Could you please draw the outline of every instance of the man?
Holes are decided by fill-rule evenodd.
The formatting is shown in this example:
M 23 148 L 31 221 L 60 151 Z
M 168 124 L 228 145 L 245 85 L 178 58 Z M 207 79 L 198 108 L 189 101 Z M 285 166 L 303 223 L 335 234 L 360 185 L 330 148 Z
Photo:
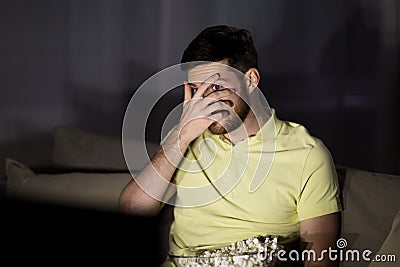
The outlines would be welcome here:
M 317 259 L 303 259 L 306 266 L 336 266 L 327 256 L 320 256 L 323 249 L 334 248 L 338 236 L 340 207 L 337 177 L 330 153 L 320 140 L 310 135 L 304 127 L 298 124 L 279 120 L 274 110 L 266 107 L 257 88 L 260 78 L 257 55 L 251 35 L 247 30 L 222 25 L 206 28 L 188 45 L 181 60 L 188 73 L 188 81 L 184 82 L 184 100 L 183 111 L 179 122 L 162 142 L 162 146 L 144 169 L 122 191 L 119 204 L 121 211 L 126 213 L 156 215 L 170 197 L 175 194 L 174 220 L 170 230 L 170 256 L 197 255 L 205 250 L 216 249 L 250 237 L 271 235 L 278 236 L 281 243 L 288 249 L 300 239 L 302 248 L 315 251 Z

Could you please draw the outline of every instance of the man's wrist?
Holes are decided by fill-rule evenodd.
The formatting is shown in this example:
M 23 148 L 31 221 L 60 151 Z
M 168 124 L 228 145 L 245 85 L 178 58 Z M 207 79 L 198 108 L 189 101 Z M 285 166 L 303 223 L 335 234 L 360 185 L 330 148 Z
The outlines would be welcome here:
M 190 142 L 186 139 L 179 137 L 178 131 L 174 130 L 171 134 L 165 141 L 162 145 L 162 152 L 169 162 L 175 166 L 177 166 L 181 160 L 183 158 L 186 151 Z

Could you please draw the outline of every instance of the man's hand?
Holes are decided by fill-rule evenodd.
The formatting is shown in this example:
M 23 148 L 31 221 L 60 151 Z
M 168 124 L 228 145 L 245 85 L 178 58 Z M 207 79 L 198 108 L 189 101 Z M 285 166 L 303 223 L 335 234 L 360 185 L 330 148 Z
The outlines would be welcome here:
M 222 110 L 228 109 L 226 105 L 214 98 L 208 97 L 204 97 L 204 93 L 219 79 L 220 75 L 216 73 L 203 82 L 201 84 L 197 89 L 197 91 L 193 93 L 191 86 L 186 82 L 184 82 L 184 86 L 185 90 L 184 95 L 184 102 L 182 115 L 177 127 L 178 133 L 178 141 L 179 145 L 185 148 L 196 138 L 200 135 L 213 123 L 220 120 L 224 117 Z

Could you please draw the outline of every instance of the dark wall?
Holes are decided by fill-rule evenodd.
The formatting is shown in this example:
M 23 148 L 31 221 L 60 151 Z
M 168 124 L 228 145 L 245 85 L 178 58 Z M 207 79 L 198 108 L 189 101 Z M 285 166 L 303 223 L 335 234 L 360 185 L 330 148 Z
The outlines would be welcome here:
M 120 135 L 124 113 L 131 96 L 142 82 L 163 68 L 179 63 L 182 52 L 189 41 L 204 27 L 216 24 L 229 24 L 250 29 L 259 52 L 262 77 L 260 88 L 280 118 L 304 124 L 312 134 L 322 139 L 330 150 L 337 164 L 361 168 L 377 172 L 400 173 L 400 129 L 399 86 L 400 4 L 395 0 L 381 0 L 359 1 L 351 0 L 305 1 L 273 0 L 243 1 L 221 0 L 191 1 L 67 0 L 40 0 L 36 1 L 4 0 L 0 3 L 0 89 L 0 159 L 13 156 L 29 165 L 51 161 L 51 130 L 58 125 L 73 125 L 96 133 Z M 169 94 L 164 104 L 179 103 L 181 93 Z M 152 123 L 157 126 L 162 123 L 162 116 L 154 116 Z M 158 141 L 159 134 L 153 132 L 149 138 Z

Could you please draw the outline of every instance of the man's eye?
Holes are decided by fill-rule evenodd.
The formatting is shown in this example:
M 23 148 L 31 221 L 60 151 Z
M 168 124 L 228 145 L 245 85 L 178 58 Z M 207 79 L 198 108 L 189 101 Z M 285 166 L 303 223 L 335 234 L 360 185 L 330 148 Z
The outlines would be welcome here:
M 212 88 L 214 90 L 221 90 L 224 88 L 222 86 L 218 85 L 213 85 Z

